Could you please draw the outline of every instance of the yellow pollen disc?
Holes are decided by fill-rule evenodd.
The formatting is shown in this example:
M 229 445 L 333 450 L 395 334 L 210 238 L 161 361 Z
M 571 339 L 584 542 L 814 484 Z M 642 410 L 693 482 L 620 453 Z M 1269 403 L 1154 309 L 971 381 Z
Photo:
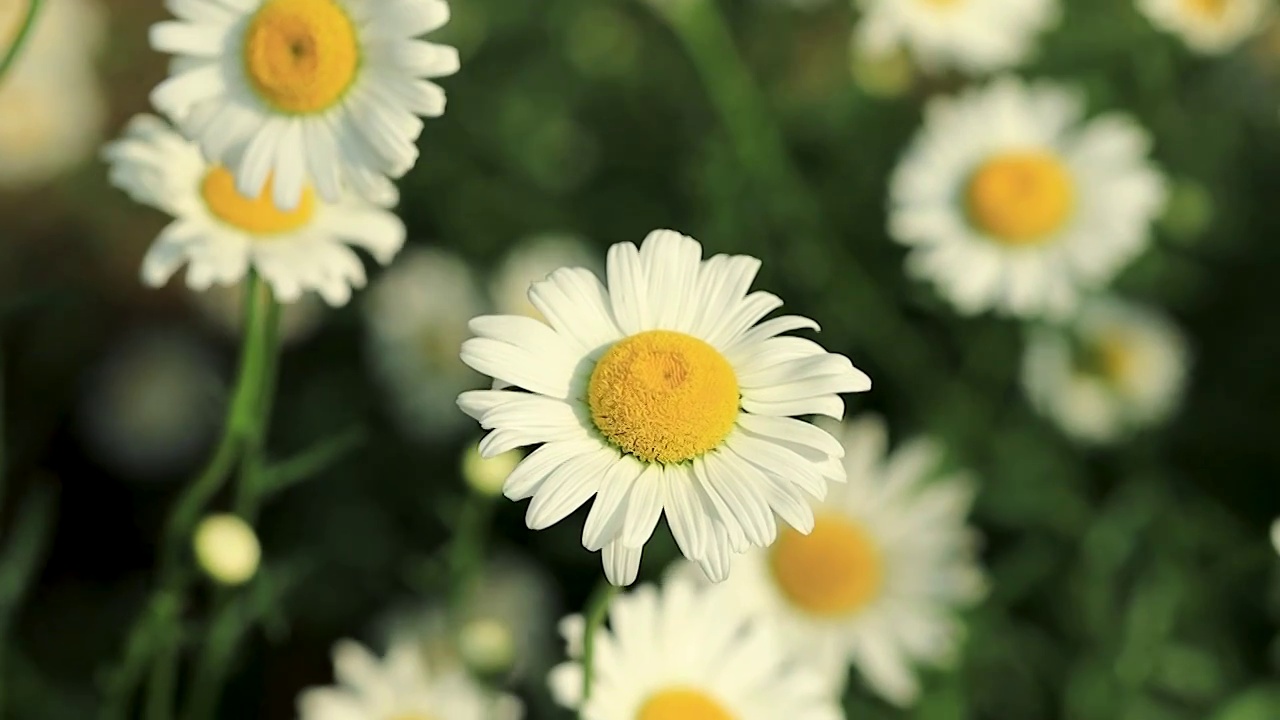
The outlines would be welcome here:
M 1112 382 L 1121 382 L 1132 376 L 1137 364 L 1131 341 L 1119 334 L 1114 332 L 1102 336 L 1096 342 L 1094 348 L 1098 370 L 1103 377 Z
M 272 180 L 268 179 L 259 197 L 251 199 L 240 194 L 236 189 L 234 175 L 222 166 L 215 166 L 208 171 L 201 185 L 201 194 L 210 212 L 219 219 L 239 229 L 258 235 L 277 234 L 296 230 L 306 225 L 313 216 L 315 204 L 314 192 L 309 188 L 305 189 L 297 207 L 290 211 L 282 211 L 275 206 L 271 198 Z
M 251 19 L 246 30 L 243 51 L 243 63 L 250 83 L 262 99 L 280 112 L 304 114 L 322 111 L 331 107 L 343 96 L 356 76 L 360 61 L 360 48 L 355 27 L 343 9 L 333 0 L 267 0 Z
M 688 461 L 719 446 L 735 424 L 739 411 L 739 388 L 733 367 L 716 349 L 698 338 L 675 331 L 655 330 L 637 333 L 616 343 L 599 359 L 588 384 L 588 403 L 595 426 L 612 444 L 646 462 L 677 463 Z
M 981 165 L 970 178 L 965 198 L 969 219 L 975 227 L 1002 243 L 1013 246 L 1028 246 L 1038 244 L 1062 228 L 1074 209 L 1075 189 L 1069 171 L 1059 158 L 1048 152 L 1011 152 L 993 157 Z
M 1194 15 L 1215 19 L 1221 19 L 1226 13 L 1231 0 L 1183 0 L 1183 5 L 1186 11 Z
M 639 710 L 635 720 L 735 720 L 734 716 L 727 711 L 714 699 L 699 690 L 679 688 L 661 690 L 648 698 Z
M 770 567 L 775 581 L 782 594 L 796 607 L 812 615 L 827 617 L 845 616 L 857 612 L 878 595 L 883 583 L 882 557 L 879 549 L 863 528 L 842 516 L 828 513 L 818 515 L 812 532 L 806 536 L 790 528 L 783 529 L 770 553 Z

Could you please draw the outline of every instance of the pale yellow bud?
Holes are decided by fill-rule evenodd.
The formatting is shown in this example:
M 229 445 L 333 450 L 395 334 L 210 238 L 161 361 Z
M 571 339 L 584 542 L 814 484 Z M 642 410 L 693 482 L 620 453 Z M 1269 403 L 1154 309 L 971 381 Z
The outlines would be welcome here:
M 514 662 L 516 650 L 513 636 L 504 624 L 496 620 L 484 618 L 470 621 L 461 628 L 458 637 L 459 652 L 469 667 L 483 674 L 495 674 L 508 670 Z
M 196 528 L 193 540 L 194 554 L 202 570 L 217 582 L 227 585 L 241 585 L 253 577 L 259 565 L 261 553 L 259 542 L 253 529 L 243 519 L 231 514 L 216 514 L 205 517 Z
M 504 482 L 523 457 L 519 451 L 509 451 L 492 458 L 483 458 L 480 454 L 477 446 L 471 446 L 466 450 L 462 459 L 462 473 L 467 484 L 475 491 L 486 496 L 496 496 L 501 494 Z

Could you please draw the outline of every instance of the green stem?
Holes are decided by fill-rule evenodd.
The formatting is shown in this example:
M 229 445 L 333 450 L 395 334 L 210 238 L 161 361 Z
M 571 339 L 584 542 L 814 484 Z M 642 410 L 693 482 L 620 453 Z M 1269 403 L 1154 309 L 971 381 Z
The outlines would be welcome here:
M 593 684 L 595 636 L 602 625 L 609 605 L 620 589 L 607 581 L 602 581 L 590 599 L 584 613 L 585 621 L 582 658 L 583 674 L 582 702 L 579 708 L 580 717 L 590 696 Z
M 240 619 L 234 591 L 224 588 L 218 591 L 213 604 L 214 608 L 205 640 L 193 672 L 192 688 L 181 716 L 186 720 L 202 720 L 216 716 L 217 700 L 244 626 Z
M 455 528 L 449 553 L 449 562 L 451 578 L 451 607 L 456 616 L 463 612 L 472 595 L 476 578 L 481 571 L 494 504 L 493 498 L 471 490 L 465 500 Z
M 34 26 L 38 14 L 42 5 L 42 0 L 30 0 L 26 13 L 11 44 L 0 59 L 0 85 L 11 68 L 15 63 Z
M 194 527 L 225 483 L 245 447 L 251 444 L 249 435 L 260 423 L 257 418 L 271 349 L 268 344 L 273 336 L 269 327 L 273 314 L 270 310 L 264 312 L 258 301 L 261 282 L 252 272 L 246 280 L 245 332 L 237 378 L 221 436 L 207 465 L 180 496 L 165 526 L 156 588 L 147 607 L 126 636 L 124 656 L 106 682 L 103 716 L 107 718 L 128 717 L 132 696 L 149 663 L 163 661 L 164 640 L 178 631 L 178 613 L 161 612 L 170 604 L 179 605 L 189 582 L 182 562 Z

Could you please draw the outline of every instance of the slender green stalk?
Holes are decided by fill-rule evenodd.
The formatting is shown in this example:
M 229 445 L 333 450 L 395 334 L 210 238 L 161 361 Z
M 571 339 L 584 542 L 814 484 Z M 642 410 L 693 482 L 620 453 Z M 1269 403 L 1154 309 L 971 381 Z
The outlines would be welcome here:
M 202 720 L 215 717 L 219 692 L 223 685 L 241 635 L 247 625 L 242 621 L 234 590 L 223 588 L 218 591 L 213 606 L 214 607 L 205 640 L 193 672 L 191 688 L 181 716 L 186 720 Z
M 481 570 L 486 550 L 489 529 L 494 506 L 494 498 L 475 491 L 469 491 L 460 512 L 449 551 L 449 563 L 451 578 L 451 607 L 456 614 L 462 612 L 472 596 L 476 579 Z
M 3 340 L 3 335 L 0 335 L 0 508 L 4 508 L 4 500 L 7 478 L 7 464 L 8 460 L 6 452 L 7 448 L 5 436 L 6 431 L 4 410 L 5 402 L 5 358 Z
M 18 58 L 24 45 L 29 38 L 39 12 L 43 4 L 42 0 L 29 0 L 27 11 L 12 42 L 0 59 L 0 85 L 2 85 L 5 77 Z
M 583 669 L 582 703 L 579 708 L 580 714 L 590 696 L 593 684 L 595 636 L 602 625 L 609 605 L 620 589 L 604 580 L 593 594 L 584 612 L 585 620 L 582 663 Z

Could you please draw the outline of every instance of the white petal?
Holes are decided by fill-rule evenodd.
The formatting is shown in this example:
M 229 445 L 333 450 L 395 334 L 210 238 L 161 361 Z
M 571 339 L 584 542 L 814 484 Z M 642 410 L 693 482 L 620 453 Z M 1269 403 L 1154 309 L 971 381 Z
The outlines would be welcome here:
M 592 440 L 577 440 L 553 442 L 542 445 L 521 461 L 504 482 L 503 491 L 505 496 L 515 502 L 533 496 L 554 470 L 575 457 L 595 452 L 600 446 L 599 442 Z
M 650 303 L 647 290 L 648 284 L 638 250 L 633 243 L 618 243 L 611 247 L 607 256 L 608 289 L 614 317 L 623 333 L 629 335 L 651 328 Z
M 614 465 L 608 469 L 600 483 L 600 487 L 584 525 L 582 540 L 583 545 L 587 550 L 598 551 L 607 543 L 613 540 L 622 527 L 627 508 L 626 501 L 636 480 L 645 469 L 645 465 L 628 455 L 622 455 Z
M 591 453 L 574 457 L 552 472 L 533 497 L 526 513 L 526 523 L 529 528 L 535 530 L 545 529 L 565 518 L 592 497 L 597 491 L 603 476 L 610 466 L 618 461 L 618 452 L 609 448 L 600 448 Z
M 655 464 L 647 467 L 633 485 L 631 495 L 628 500 L 623 530 L 620 541 L 628 547 L 641 547 L 648 541 L 654 531 L 663 511 L 663 488 L 661 476 L 661 466 Z
M 663 488 L 665 513 L 675 539 L 682 553 L 690 559 L 700 558 L 704 552 L 711 533 L 711 520 L 705 515 L 692 484 L 695 480 L 688 475 L 690 471 L 680 466 L 662 466 L 661 483 Z
M 642 554 L 642 550 L 638 548 L 630 548 L 615 540 L 604 547 L 602 553 L 602 562 L 607 580 L 612 584 L 618 586 L 625 586 L 634 583 L 637 577 Z

